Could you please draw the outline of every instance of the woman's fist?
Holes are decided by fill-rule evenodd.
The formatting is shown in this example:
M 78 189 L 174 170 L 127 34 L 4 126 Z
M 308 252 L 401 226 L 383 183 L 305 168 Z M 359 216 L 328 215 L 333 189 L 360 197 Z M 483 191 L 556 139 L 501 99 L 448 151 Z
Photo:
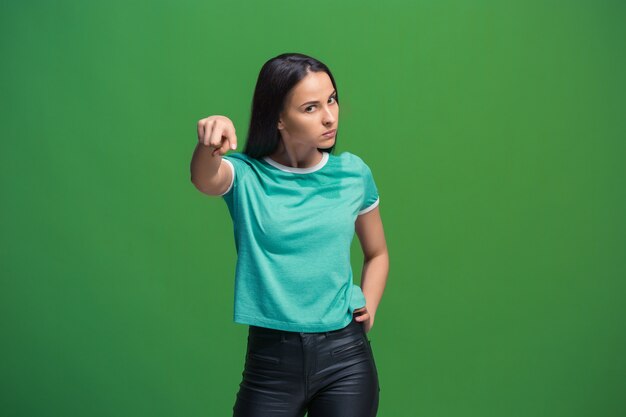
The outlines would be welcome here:
M 234 126 L 232 122 L 228 117 L 219 115 L 213 115 L 198 121 L 198 142 L 203 145 L 212 149 L 212 157 L 217 154 L 224 155 L 230 149 L 236 149 L 237 145 L 237 140 Z

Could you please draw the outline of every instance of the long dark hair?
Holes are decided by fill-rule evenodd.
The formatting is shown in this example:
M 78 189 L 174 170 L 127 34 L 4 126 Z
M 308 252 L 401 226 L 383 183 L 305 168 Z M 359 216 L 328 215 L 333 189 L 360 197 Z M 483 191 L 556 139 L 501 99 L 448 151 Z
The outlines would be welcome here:
M 272 154 L 277 148 L 281 140 L 281 136 L 277 126 L 280 116 L 285 104 L 285 99 L 292 88 L 310 72 L 318 72 L 323 71 L 327 73 L 336 91 L 336 101 L 339 105 L 339 96 L 336 84 L 331 72 L 325 64 L 314 58 L 300 53 L 283 53 L 267 61 L 261 68 L 257 81 L 253 97 L 250 122 L 246 143 L 243 153 L 253 158 L 260 158 Z M 331 148 L 318 148 L 318 150 L 333 153 L 338 135 L 335 135 L 335 142 Z

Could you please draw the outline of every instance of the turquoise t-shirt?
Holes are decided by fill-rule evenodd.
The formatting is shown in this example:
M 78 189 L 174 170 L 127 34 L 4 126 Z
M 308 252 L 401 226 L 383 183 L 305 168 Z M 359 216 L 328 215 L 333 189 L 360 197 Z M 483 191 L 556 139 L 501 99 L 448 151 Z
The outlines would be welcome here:
M 233 222 L 235 244 L 238 256 L 235 275 L 234 322 L 296 332 L 319 332 L 341 329 L 351 322 L 355 309 L 365 306 L 366 301 L 360 287 L 354 284 L 350 260 L 350 246 L 355 233 L 355 223 L 357 216 L 374 209 L 379 203 L 379 195 L 370 169 L 360 157 L 346 151 L 337 156 L 323 151 L 323 157 L 317 165 L 306 168 L 295 168 L 280 164 L 268 157 L 252 158 L 243 153 L 233 153 L 222 156 L 233 171 L 233 181 L 223 195 Z

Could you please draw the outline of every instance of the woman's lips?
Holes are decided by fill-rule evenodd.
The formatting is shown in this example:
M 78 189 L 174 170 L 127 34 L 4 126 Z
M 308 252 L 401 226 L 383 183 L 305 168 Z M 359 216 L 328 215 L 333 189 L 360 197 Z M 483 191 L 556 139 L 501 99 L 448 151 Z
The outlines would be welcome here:
M 336 129 L 332 130 L 327 133 L 324 133 L 323 136 L 327 137 L 331 137 L 335 136 L 336 130 Z

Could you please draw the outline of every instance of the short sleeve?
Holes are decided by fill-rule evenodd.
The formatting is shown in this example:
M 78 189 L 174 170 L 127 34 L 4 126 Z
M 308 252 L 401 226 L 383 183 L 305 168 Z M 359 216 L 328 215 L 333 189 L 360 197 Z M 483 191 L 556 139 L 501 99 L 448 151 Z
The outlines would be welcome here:
M 241 153 L 233 153 L 222 156 L 222 162 L 226 164 L 231 169 L 233 176 L 232 174 L 231 182 L 225 192 L 219 195 L 231 206 L 234 204 L 235 196 L 239 187 L 243 184 L 243 180 L 248 172 L 250 171 L 250 163 L 247 159 L 246 155 Z
M 224 156 L 221 160 L 226 163 L 230 168 L 232 172 L 232 176 L 230 185 L 224 193 L 220 194 L 220 196 L 223 196 L 228 193 L 232 190 L 235 179 L 236 171 L 233 162 L 231 162 L 228 158 Z
M 373 177 L 371 170 L 368 165 L 364 163 L 364 172 L 363 176 L 364 192 L 364 197 L 362 205 L 358 214 L 364 214 L 376 208 L 379 204 L 379 195 L 378 190 Z

